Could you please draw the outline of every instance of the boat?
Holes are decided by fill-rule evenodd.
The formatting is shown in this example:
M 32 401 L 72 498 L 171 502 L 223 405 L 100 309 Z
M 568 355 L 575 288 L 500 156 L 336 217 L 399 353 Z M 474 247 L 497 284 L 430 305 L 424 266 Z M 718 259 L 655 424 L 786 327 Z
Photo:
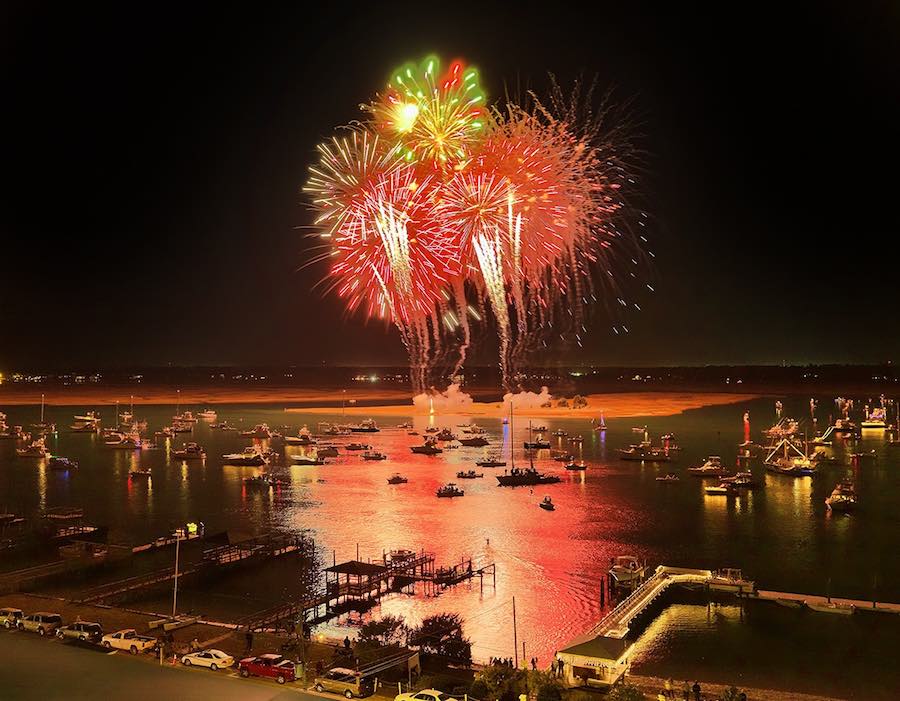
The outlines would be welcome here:
M 647 432 L 647 425 L 640 427 L 632 427 L 630 432 L 635 433 L 642 434 Z
M 575 444 L 579 444 L 583 443 L 584 439 L 582 435 L 578 435 L 576 436 L 572 436 L 568 438 L 568 442 Z
M 243 484 L 250 486 L 254 486 L 266 488 L 276 488 L 288 483 L 286 482 L 288 481 L 267 473 L 253 476 L 248 476 L 243 478 Z
M 92 410 L 83 415 L 75 415 L 73 418 L 74 422 L 70 427 L 70 431 L 77 433 L 97 433 L 100 429 L 100 418 L 98 414 Z
M 787 598 L 776 598 L 775 603 L 786 608 L 799 609 L 804 607 L 805 603 L 803 600 Z
M 547 511 L 554 511 L 555 507 L 550 496 L 545 496 L 541 502 L 539 503 L 539 507 Z
M 10 427 L 6 422 L 6 414 L 0 412 L 0 439 L 5 440 L 21 440 L 25 439 L 26 435 L 23 430 L 22 426 L 18 426 L 18 425 Z
M 457 472 L 456 477 L 459 479 L 470 479 L 483 478 L 485 473 L 477 473 L 473 470 L 469 469 L 471 470 Z
M 203 420 L 211 421 L 215 421 L 217 417 L 217 412 L 213 409 L 205 409 L 202 411 L 198 412 L 197 416 Z
M 751 472 L 749 471 L 741 471 L 732 476 L 724 477 L 721 481 L 728 484 L 735 489 L 750 489 L 758 487 L 759 483 L 755 481 Z
M 225 465 L 240 466 L 259 466 L 268 463 L 268 460 L 256 446 L 248 446 L 241 453 L 225 454 L 221 456 Z
M 498 456 L 496 455 L 490 455 L 485 459 L 479 460 L 475 462 L 476 467 L 488 468 L 505 467 L 507 463 Z
M 709 485 L 704 488 L 704 490 L 707 495 L 720 496 L 730 496 L 736 494 L 737 490 L 728 483 L 724 482 L 721 482 L 717 485 Z
M 136 431 L 128 434 L 120 432 L 116 435 L 105 441 L 105 445 L 110 448 L 120 450 L 139 450 L 141 447 L 141 438 Z
M 553 436 L 561 438 L 566 437 L 568 436 L 568 432 L 561 429 L 558 429 L 552 433 Z
M 540 426 L 534 427 L 534 431 L 537 433 L 542 433 L 547 432 L 547 428 L 544 424 Z
M 41 394 L 41 410 L 40 421 L 31 425 L 31 428 L 40 434 L 52 433 L 55 432 L 56 428 L 54 423 L 45 421 L 45 395 Z
M 284 440 L 287 445 L 315 445 L 317 441 L 312 436 L 307 426 L 305 425 L 298 430 L 297 436 L 285 436 Z
M 256 424 L 252 429 L 241 431 L 240 436 L 260 439 L 267 439 L 271 438 L 272 432 L 266 423 Z
M 180 423 L 194 423 L 198 421 L 191 411 L 187 410 L 179 414 L 178 412 L 173 418 L 173 422 Z
M 376 451 L 365 451 L 362 455 L 362 459 L 369 461 L 377 461 L 386 460 L 388 456 L 382 452 Z
M 564 469 L 571 471 L 583 471 L 587 469 L 587 466 L 584 460 L 581 460 L 577 462 L 573 461 L 566 464 Z
M 129 472 L 129 477 L 133 479 L 148 479 L 152 477 L 152 474 L 150 470 L 142 469 L 137 469 Z
M 531 486 L 557 483 L 562 480 L 557 476 L 540 473 L 532 466 L 524 469 L 512 468 L 509 473 L 501 475 L 495 475 L 500 486 Z
M 316 449 L 316 454 L 320 457 L 338 457 L 339 453 L 337 446 L 330 444 L 324 444 L 322 445 L 318 445 Z
M 780 442 L 775 445 L 764 460 L 766 469 L 775 473 L 801 477 L 815 475 L 818 466 L 795 444 L 788 438 L 782 438 Z
M 846 418 L 837 419 L 834 425 L 830 428 L 833 433 L 839 434 L 856 433 L 858 429 L 855 423 L 851 419 L 844 417 Z
M 336 436 L 339 435 L 350 435 L 351 429 L 334 424 L 328 423 L 322 423 L 320 426 L 320 433 L 324 435 Z
M 647 445 L 646 442 L 639 445 L 633 445 L 626 449 L 617 449 L 620 460 L 646 462 L 668 462 L 673 459 L 664 448 Z
M 447 428 L 443 428 L 437 433 L 435 437 L 439 441 L 447 442 L 456 440 L 456 436 Z
M 570 453 L 559 453 L 561 454 L 552 455 L 552 460 L 559 462 L 567 463 L 574 460 L 574 456 Z
M 481 435 L 465 438 L 460 438 L 459 443 L 464 446 L 471 447 L 481 447 L 485 446 L 489 444 L 488 440 Z
M 432 438 L 428 438 L 423 445 L 410 447 L 411 452 L 417 454 L 434 455 L 442 453 L 443 449 L 437 446 L 436 441 Z
M 721 457 L 717 456 L 708 456 L 703 464 L 698 467 L 688 467 L 687 472 L 692 475 L 703 478 L 710 477 L 721 477 L 726 475 L 727 471 L 721 463 Z
M 839 604 L 834 602 L 826 601 L 811 602 L 807 600 L 805 603 L 806 607 L 813 611 L 819 612 L 830 613 L 841 615 L 848 615 L 853 614 L 856 608 L 853 604 Z
M 317 455 L 292 455 L 291 458 L 297 465 L 323 465 L 327 462 Z
M 350 451 L 366 451 L 371 450 L 372 446 L 368 444 L 365 444 L 356 442 L 352 442 L 345 445 L 345 450 Z
M 408 482 L 407 478 L 402 476 L 398 473 L 396 473 L 387 479 L 388 484 L 393 485 L 404 484 Z
M 669 473 L 664 476 L 657 476 L 654 481 L 667 483 L 672 482 L 679 482 L 680 478 L 675 473 Z
M 524 448 L 527 450 L 533 450 L 550 449 L 551 445 L 550 442 L 543 438 L 542 430 L 546 430 L 545 426 L 540 429 L 533 429 L 531 424 L 529 421 L 529 440 L 524 442 Z M 537 438 L 534 438 L 534 433 L 538 433 Z
M 798 421 L 784 416 L 768 429 L 763 430 L 763 435 L 773 439 L 780 439 L 792 436 L 798 433 L 800 426 Z
M 856 509 L 857 503 L 857 496 L 853 482 L 850 480 L 841 480 L 835 487 L 829 497 L 825 499 L 826 506 L 830 511 L 837 512 L 848 512 Z
M 471 435 L 481 435 L 485 433 L 485 430 L 481 427 L 475 424 L 470 424 L 466 425 L 460 425 L 463 429 L 463 433 Z
M 29 458 L 44 458 L 49 456 L 49 452 L 46 448 L 44 438 L 39 437 L 31 441 L 27 446 L 20 448 L 16 448 L 16 454 L 18 457 Z
M 217 430 L 225 432 L 237 432 L 238 428 L 228 423 L 227 421 L 222 421 L 224 422 L 212 423 L 208 426 L 212 430 Z
M 195 442 L 190 442 L 183 445 L 182 449 L 172 450 L 172 457 L 176 459 L 185 460 L 206 459 L 206 454 L 203 448 Z
M 408 421 L 398 424 L 397 424 L 396 428 L 399 429 L 412 429 L 413 427 L 413 423 Z
M 449 484 L 439 487 L 435 495 L 440 498 L 451 498 L 464 496 L 465 492 L 453 483 L 447 483 Z
M 48 467 L 53 470 L 66 471 L 78 468 L 78 462 L 62 456 L 51 456 L 48 462 Z
M 615 585 L 620 586 L 633 586 L 642 580 L 645 572 L 646 567 L 640 563 L 636 557 L 629 555 L 621 555 L 614 558 L 611 563 L 608 573 Z
M 189 422 L 175 422 L 168 428 L 172 434 L 183 433 L 193 433 L 193 423 Z
M 371 433 L 380 431 L 374 419 L 369 418 L 361 422 L 357 425 L 350 426 L 349 428 L 351 432 L 358 433 Z
M 878 407 L 866 412 L 866 418 L 860 424 L 860 428 L 866 430 L 887 430 L 887 418 L 884 406 L 881 407 Z

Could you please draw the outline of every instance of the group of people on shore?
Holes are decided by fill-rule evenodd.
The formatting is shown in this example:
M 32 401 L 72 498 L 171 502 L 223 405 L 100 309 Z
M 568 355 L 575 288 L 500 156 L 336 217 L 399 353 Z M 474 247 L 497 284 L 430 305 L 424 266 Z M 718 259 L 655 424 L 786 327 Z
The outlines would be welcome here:
M 681 686 L 680 696 L 683 701 L 703 701 L 701 684 L 695 680 L 692 686 L 686 679 Z M 679 693 L 673 680 L 669 678 L 657 696 L 657 701 L 676 701 L 679 697 Z M 747 701 L 746 693 L 741 692 L 739 696 L 739 701 Z

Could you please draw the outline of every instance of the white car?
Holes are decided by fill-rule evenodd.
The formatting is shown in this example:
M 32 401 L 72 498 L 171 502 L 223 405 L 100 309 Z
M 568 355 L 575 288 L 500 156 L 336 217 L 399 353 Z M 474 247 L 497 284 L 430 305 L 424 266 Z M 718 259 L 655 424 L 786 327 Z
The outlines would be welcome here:
M 227 668 L 232 666 L 235 661 L 233 657 L 217 649 L 208 649 L 185 655 L 181 658 L 182 664 L 186 666 L 203 666 L 215 671 L 221 668 Z
M 458 701 L 457 699 L 441 691 L 433 689 L 428 689 L 415 692 L 405 693 L 395 696 L 395 701 Z

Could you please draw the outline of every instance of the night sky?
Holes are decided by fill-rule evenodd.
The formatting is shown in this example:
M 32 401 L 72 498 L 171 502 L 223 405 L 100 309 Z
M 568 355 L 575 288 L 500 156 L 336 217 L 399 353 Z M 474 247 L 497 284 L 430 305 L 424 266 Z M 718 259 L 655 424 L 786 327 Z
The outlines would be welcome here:
M 870 362 L 900 359 L 898 169 L 900 161 L 900 6 L 890 3 L 809 4 L 809 14 L 756 3 L 698 10 L 689 3 L 668 3 L 665 11 L 618 2 L 586 10 L 562 10 L 563 3 L 513 4 L 368 3 L 362 11 L 347 3 L 322 3 L 314 15 L 298 2 L 289 9 L 190 9 L 191 4 L 126 6 L 105 13 L 79 5 L 63 11 L 33 2 L 2 10 L 2 75 L 5 128 L 0 284 L 0 369 L 187 364 L 403 363 L 404 352 L 395 332 L 382 323 L 344 318 L 340 301 L 310 290 L 325 268 L 299 269 L 308 254 L 303 228 L 311 219 L 300 191 L 317 142 L 359 115 L 358 105 L 381 87 L 394 66 L 432 52 L 478 65 L 490 95 L 546 86 L 548 70 L 563 80 L 596 75 L 600 89 L 631 101 L 647 163 L 640 185 L 651 219 L 656 295 L 641 298 L 643 312 L 626 318 L 631 336 L 615 336 L 602 312 L 594 316 L 585 348 L 556 353 L 546 361 L 627 364 Z

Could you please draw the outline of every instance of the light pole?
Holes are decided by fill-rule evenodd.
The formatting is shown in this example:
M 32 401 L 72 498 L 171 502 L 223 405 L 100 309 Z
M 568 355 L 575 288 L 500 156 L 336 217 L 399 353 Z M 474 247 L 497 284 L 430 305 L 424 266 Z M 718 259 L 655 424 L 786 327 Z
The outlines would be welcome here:
M 178 590 L 179 562 L 179 556 L 181 535 L 176 532 L 176 555 L 175 560 L 174 583 L 173 595 L 172 618 L 174 619 L 176 615 L 177 597 Z

